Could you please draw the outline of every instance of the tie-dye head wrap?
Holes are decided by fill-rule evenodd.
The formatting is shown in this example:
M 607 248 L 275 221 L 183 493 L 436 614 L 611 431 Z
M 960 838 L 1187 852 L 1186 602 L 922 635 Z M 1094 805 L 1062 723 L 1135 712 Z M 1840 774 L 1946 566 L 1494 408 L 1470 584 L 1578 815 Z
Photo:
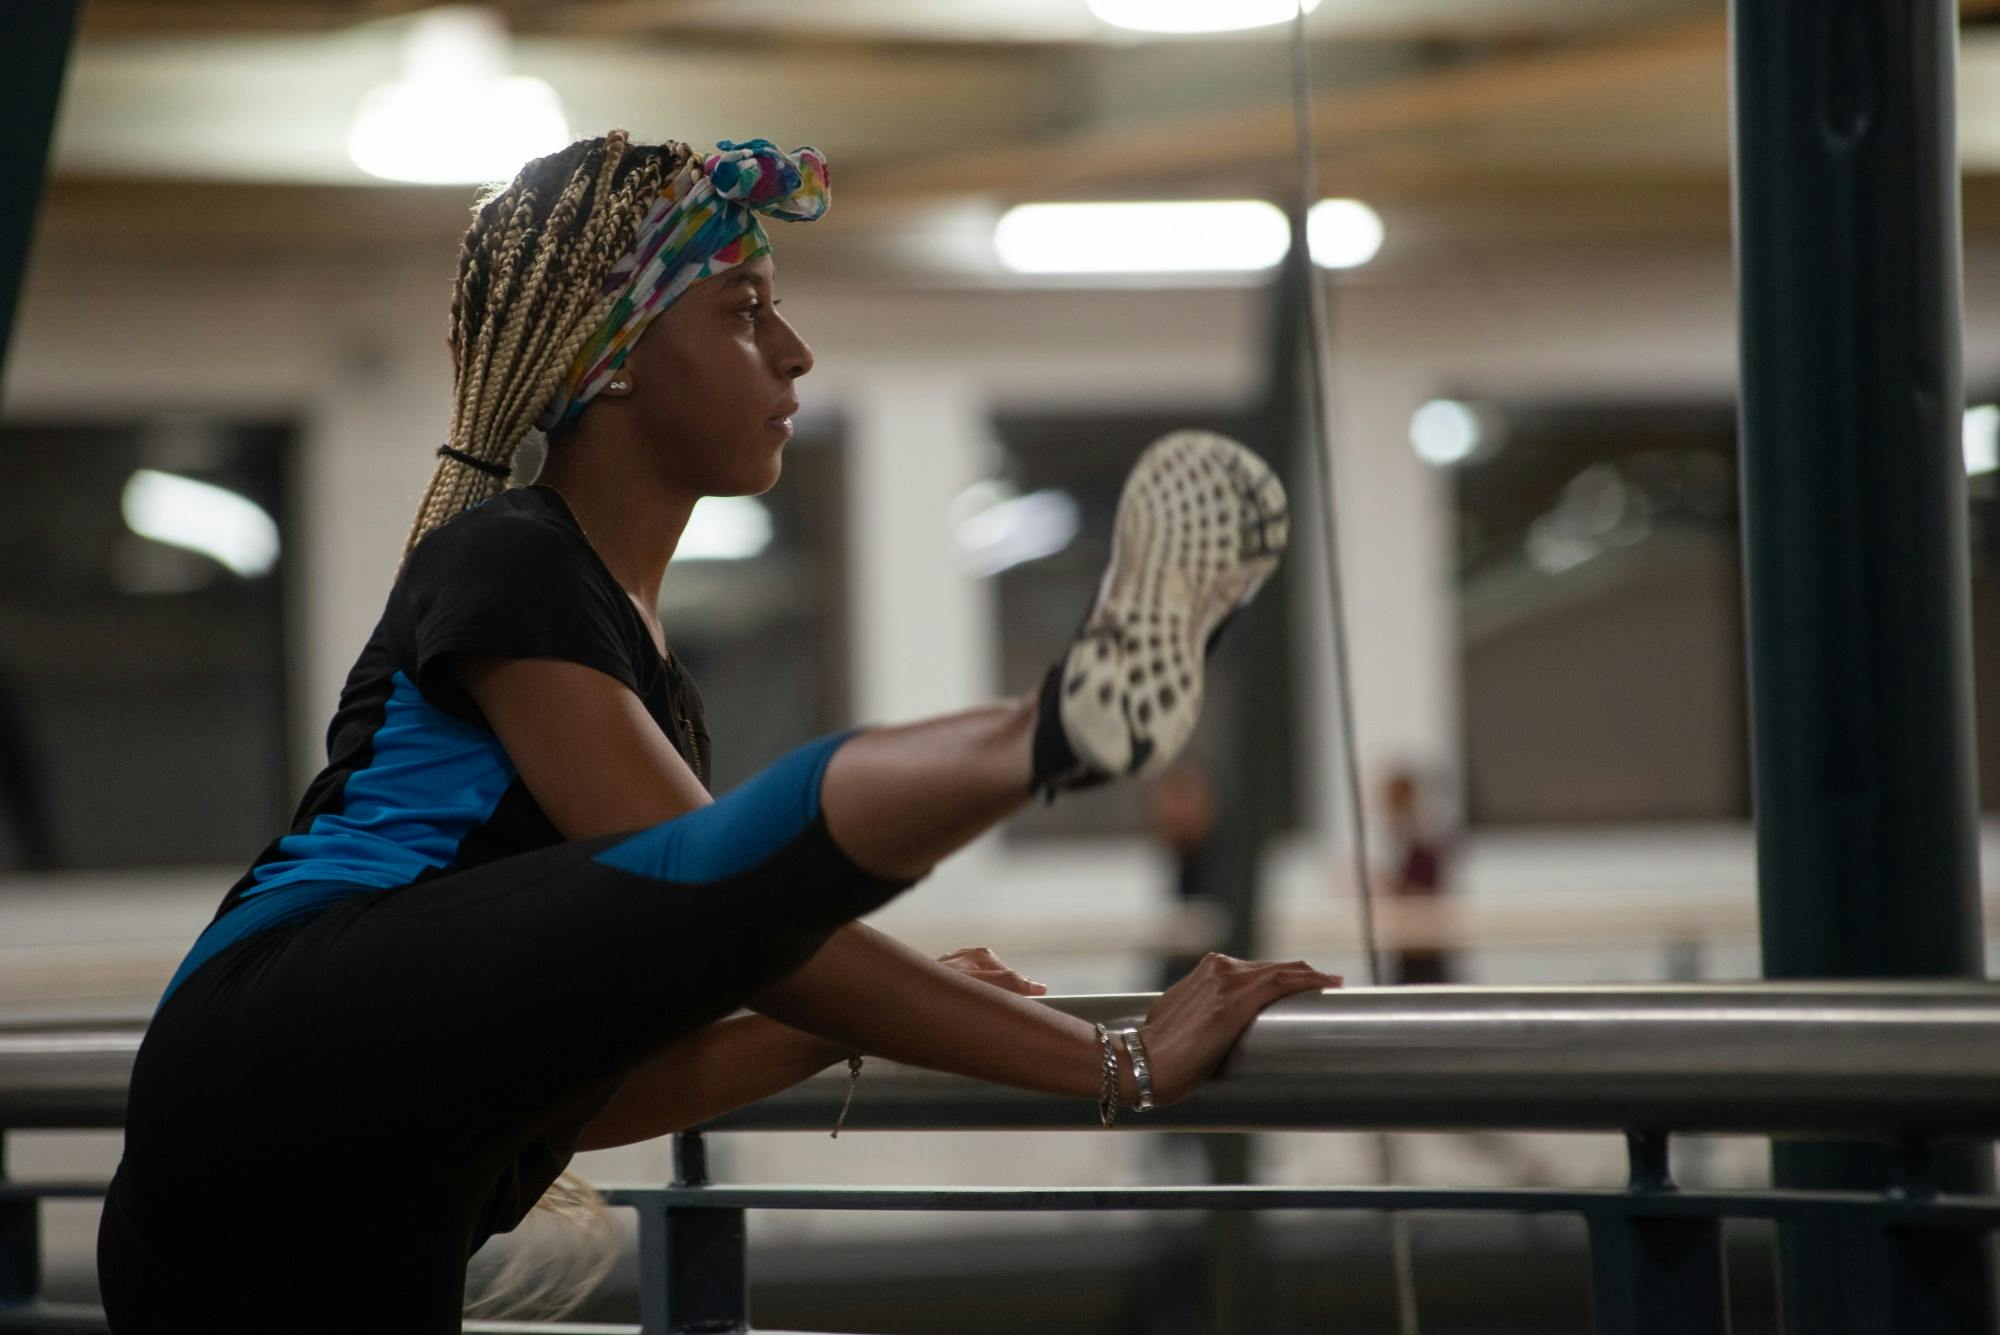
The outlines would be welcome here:
M 618 296 L 604 322 L 585 340 L 535 426 L 552 433 L 570 424 L 623 363 L 649 322 L 695 283 L 769 252 L 772 247 L 757 215 L 766 214 L 793 221 L 811 221 L 823 215 L 830 204 L 830 173 L 825 157 L 813 147 L 801 147 L 789 156 L 762 138 L 741 142 L 722 140 L 714 153 L 692 157 L 665 186 L 639 226 L 632 248 L 610 268 L 599 296 Z

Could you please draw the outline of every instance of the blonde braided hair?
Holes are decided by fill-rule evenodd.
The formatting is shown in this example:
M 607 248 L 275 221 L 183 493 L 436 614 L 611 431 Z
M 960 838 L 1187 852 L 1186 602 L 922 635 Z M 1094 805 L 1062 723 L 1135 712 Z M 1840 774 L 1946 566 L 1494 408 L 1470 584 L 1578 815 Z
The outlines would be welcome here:
M 462 237 L 450 315 L 450 341 L 457 357 L 448 447 L 506 472 L 491 472 L 442 454 L 415 515 L 403 552 L 404 560 L 426 534 L 453 516 L 507 488 L 518 450 L 583 343 L 608 314 L 617 297 L 598 295 L 611 266 L 633 245 L 640 224 L 666 181 L 693 155 L 690 146 L 671 140 L 658 145 L 631 145 L 627 130 L 614 130 L 528 162 L 510 183 L 487 192 L 473 206 L 473 219 Z

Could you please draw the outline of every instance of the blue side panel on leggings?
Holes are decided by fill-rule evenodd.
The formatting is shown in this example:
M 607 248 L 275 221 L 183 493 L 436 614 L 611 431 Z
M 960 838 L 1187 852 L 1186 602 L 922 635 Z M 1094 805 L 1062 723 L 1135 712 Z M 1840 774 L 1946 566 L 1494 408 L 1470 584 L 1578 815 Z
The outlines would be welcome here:
M 593 855 L 593 861 L 638 875 L 686 884 L 716 881 L 746 870 L 777 852 L 812 825 L 819 813 L 821 779 L 834 751 L 853 733 L 849 730 L 814 740 L 790 751 L 749 780 L 712 803 L 639 832 Z
M 229 946 L 257 932 L 314 914 L 342 900 L 380 892 L 378 887 L 313 882 L 287 884 L 280 893 L 265 894 L 245 901 L 204 930 L 187 953 L 155 1006 L 155 1015 L 182 982 L 205 962 Z
M 287 834 L 278 842 L 278 856 L 257 866 L 246 899 L 298 881 L 344 882 L 385 888 L 409 884 L 430 868 L 448 868 L 456 864 L 459 845 L 468 832 L 488 821 L 517 774 L 495 733 L 447 715 L 427 701 L 407 675 L 397 670 L 381 722 L 373 735 L 371 762 L 345 779 L 341 810 L 320 813 L 304 833 Z

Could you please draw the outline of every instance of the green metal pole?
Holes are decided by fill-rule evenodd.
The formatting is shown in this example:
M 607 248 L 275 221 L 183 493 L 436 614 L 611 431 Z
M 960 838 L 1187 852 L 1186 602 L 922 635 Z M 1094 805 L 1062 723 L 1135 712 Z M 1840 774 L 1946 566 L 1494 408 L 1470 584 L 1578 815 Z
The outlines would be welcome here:
M 1741 327 L 1743 513 L 1763 964 L 1768 978 L 1983 977 L 1977 856 L 1966 510 L 1961 440 L 1961 238 L 1954 116 L 1957 31 L 1954 0 L 1731 0 L 1736 238 Z M 1786 1228 L 1779 1239 L 1786 1330 L 1817 1335 L 1878 1330 L 1887 1273 L 1879 1238 Z M 1886 1187 L 1896 1175 L 1894 1155 L 1868 1146 L 1776 1144 L 1773 1171 L 1780 1186 Z M 1941 1146 L 1929 1159 L 1933 1186 L 1950 1191 L 1991 1187 L 1991 1149 Z M 1985 1307 L 1964 1329 L 1993 1330 L 1991 1277 L 1982 1240 L 1967 1236 L 1953 1269 L 1974 1268 Z M 1945 1325 L 1895 1324 L 1912 1335 Z

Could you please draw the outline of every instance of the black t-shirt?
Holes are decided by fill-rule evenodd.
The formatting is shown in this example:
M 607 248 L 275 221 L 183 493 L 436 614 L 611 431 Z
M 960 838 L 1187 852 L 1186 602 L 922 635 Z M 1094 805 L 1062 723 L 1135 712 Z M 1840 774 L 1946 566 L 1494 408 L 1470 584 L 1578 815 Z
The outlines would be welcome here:
M 514 487 L 455 516 L 419 541 L 389 595 L 383 615 L 347 678 L 328 732 L 328 764 L 308 787 L 288 831 L 268 845 L 228 893 L 215 916 L 288 886 L 333 883 L 387 889 L 561 842 L 470 697 L 445 665 L 452 654 L 560 658 L 594 667 L 630 687 L 705 787 L 709 784 L 710 747 L 698 690 L 675 658 L 662 655 L 638 609 L 604 565 L 561 496 L 550 487 Z

